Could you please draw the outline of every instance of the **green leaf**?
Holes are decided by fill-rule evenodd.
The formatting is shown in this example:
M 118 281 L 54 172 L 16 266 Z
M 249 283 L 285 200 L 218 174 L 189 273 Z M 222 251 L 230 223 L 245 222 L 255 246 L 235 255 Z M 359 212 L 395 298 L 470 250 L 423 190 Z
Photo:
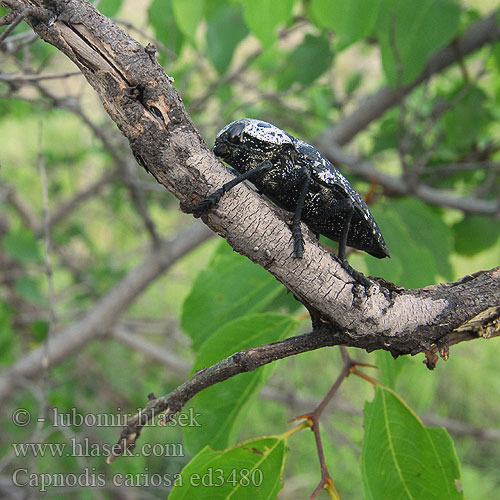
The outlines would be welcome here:
M 467 499 L 494 499 L 498 493 L 498 484 L 496 474 L 485 474 L 483 468 L 479 468 L 475 465 L 462 464 L 462 480 L 463 488 L 466 493 Z
M 453 239 L 451 228 L 443 222 L 441 211 L 418 200 L 413 198 L 403 198 L 396 203 L 395 208 L 406 225 L 411 236 L 417 246 L 421 246 L 427 248 L 432 254 L 436 269 L 439 274 L 449 280 L 453 279 L 454 275 L 450 261 L 450 257 L 453 247 Z M 410 266 L 411 262 L 405 260 L 405 265 Z
M 20 296 L 28 301 L 43 307 L 47 306 L 46 300 L 44 296 L 41 292 L 38 282 L 34 279 L 26 276 L 22 276 L 17 278 L 15 284 L 15 290 Z
M 248 33 L 248 29 L 243 22 L 241 8 L 241 4 L 233 5 L 231 4 L 218 9 L 207 22 L 207 30 L 206 35 L 208 56 L 214 65 L 219 74 L 225 73 L 231 62 L 236 47 L 241 40 L 246 37 Z
M 471 256 L 493 246 L 494 245 L 500 243 L 500 225 L 493 217 L 479 216 L 472 215 L 465 218 L 453 226 L 454 240 L 454 246 L 456 251 L 462 255 Z
M 378 128 L 373 137 L 373 144 L 371 152 L 372 155 L 376 153 L 390 149 L 396 149 L 398 145 L 398 130 L 401 134 L 398 116 L 398 110 L 392 110 L 388 111 L 384 117 L 380 122 Z
M 180 53 L 184 40 L 183 34 L 176 21 L 173 10 L 172 4 L 173 0 L 153 0 L 148 9 L 148 15 L 149 21 L 154 31 L 155 37 L 159 40 L 169 49 L 178 54 Z
M 12 330 L 11 326 L 11 322 L 14 315 L 12 309 L 6 304 L 0 302 L 0 364 L 5 365 L 14 361 L 15 358 L 14 353 L 14 339 L 19 339 Z
M 295 82 L 305 86 L 310 84 L 325 72 L 331 65 L 333 58 L 333 53 L 330 48 L 330 44 L 328 40 L 325 36 L 315 36 L 307 34 L 301 44 L 294 49 L 288 56 L 283 69 L 277 76 L 277 86 L 279 90 L 287 89 Z
M 42 342 L 46 339 L 48 331 L 50 326 L 48 321 L 44 320 L 34 320 L 29 326 L 29 330 L 34 339 L 38 342 Z
M 364 420 L 365 434 L 362 453 L 362 480 L 366 499 L 373 500 L 399 499 L 424 500 L 432 500 L 459 499 L 463 498 L 460 486 L 460 468 L 451 438 L 445 429 L 425 427 L 408 406 L 390 389 L 377 386 L 374 401 L 365 405 L 365 416 Z
M 200 272 L 195 281 L 191 291 L 184 302 L 181 321 L 183 329 L 193 341 L 192 348 L 196 350 L 217 330 L 227 322 L 241 316 L 260 311 L 276 297 L 282 289 L 282 285 L 271 275 L 261 267 L 253 263 L 245 257 L 235 253 L 224 240 L 215 253 L 211 262 L 208 267 Z
M 491 56 L 497 72 L 500 70 L 500 42 L 495 42 L 492 46 L 492 51 Z M 500 22 L 500 17 L 499 20 Z
M 11 120 L 14 118 L 18 119 L 26 117 L 30 115 L 35 115 L 40 111 L 37 104 L 26 101 L 12 97 L 7 100 L 5 99 L 0 100 L 0 120 Z
M 98 9 L 104 16 L 111 17 L 116 15 L 120 9 L 123 3 L 123 0 L 101 0 L 98 5 Z
M 29 262 L 42 262 L 42 253 L 38 242 L 33 235 L 32 231 L 24 229 L 20 229 L 9 232 L 3 239 L 1 244 L 7 254 L 18 261 L 26 263 Z
M 370 35 L 378 17 L 382 2 L 382 0 L 312 0 L 308 12 L 310 18 L 318 27 L 332 29 L 338 37 L 338 41 L 336 46 L 338 50 L 342 50 L 349 45 Z
M 172 9 L 177 25 L 180 29 L 192 43 L 196 45 L 196 33 L 199 25 L 203 17 L 204 11 L 204 0 L 171 0 L 172 4 Z
M 379 350 L 376 353 L 377 365 L 379 369 L 379 375 L 378 379 L 383 385 L 395 390 L 396 381 L 403 368 L 408 362 L 408 358 L 405 356 L 401 356 L 396 359 L 387 351 Z
M 380 43 L 384 71 L 390 85 L 394 87 L 408 84 L 418 76 L 424 68 L 430 55 L 437 50 L 449 43 L 458 32 L 460 17 L 460 8 L 454 0 L 421 0 L 417 2 L 402 2 L 398 0 L 382 0 L 380 14 L 375 25 L 375 33 Z
M 192 407 L 194 412 L 199 415 L 200 428 L 196 426 L 183 428 L 184 441 L 190 453 L 196 453 L 207 444 L 216 449 L 224 449 L 234 441 L 246 408 L 273 371 L 274 365 L 260 368 L 229 379 L 204 390 L 193 399 L 186 408 Z M 275 314 L 256 314 L 237 319 L 224 325 L 202 345 L 194 364 L 194 370 L 206 368 L 241 350 L 277 341 L 292 335 L 299 323 L 287 315 Z
M 452 250 L 452 237 L 451 230 L 442 220 L 438 211 L 415 199 L 405 198 L 386 204 L 378 204 L 370 208 L 388 245 L 391 255 L 391 259 L 378 260 L 368 256 L 364 257 L 369 274 L 377 276 L 382 276 L 386 279 L 410 288 L 419 288 L 436 282 L 438 275 L 452 279 L 453 271 L 450 262 L 450 257 Z
M 451 108 L 443 116 L 443 122 L 446 135 L 443 143 L 458 153 L 461 151 L 469 151 L 470 149 L 484 131 L 486 127 L 491 120 L 492 116 L 489 106 L 491 105 L 487 96 L 484 91 L 475 87 L 466 90 L 462 97 L 456 100 L 458 95 L 464 92 L 463 88 L 455 90 L 447 98 L 452 102 L 456 101 Z
M 220 452 L 216 452 L 207 447 L 200 451 L 182 471 L 181 476 L 169 496 L 169 500 L 190 500 L 194 498 L 198 500 L 225 500 L 230 498 L 241 500 L 268 500 L 275 499 L 282 487 L 282 474 L 287 452 L 287 440 L 281 436 L 254 439 Z
M 389 281 L 411 288 L 417 288 L 431 284 L 435 281 L 436 269 L 434 258 L 428 250 L 415 242 L 404 220 L 398 212 L 397 207 L 387 206 L 385 210 L 377 206 L 372 209 L 374 216 L 377 221 L 391 253 L 391 258 L 381 260 L 365 255 L 363 257 L 366 263 L 369 275 L 380 276 Z
M 277 29 L 278 25 L 286 24 L 291 18 L 294 0 L 282 0 L 278 1 L 260 0 L 243 0 L 245 22 L 252 32 L 262 43 L 265 48 L 271 45 L 277 40 Z
M 345 84 L 344 91 L 347 97 L 350 97 L 359 88 L 363 81 L 363 76 L 361 72 L 355 71 L 348 76 Z

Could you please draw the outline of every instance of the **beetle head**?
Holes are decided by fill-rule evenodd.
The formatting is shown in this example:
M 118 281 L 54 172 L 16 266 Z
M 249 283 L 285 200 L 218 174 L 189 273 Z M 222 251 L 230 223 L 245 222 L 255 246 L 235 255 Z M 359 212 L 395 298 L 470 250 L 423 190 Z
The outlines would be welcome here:
M 214 147 L 214 153 L 239 171 L 248 170 L 267 160 L 271 160 L 284 154 L 288 154 L 290 150 L 294 150 L 293 137 L 277 127 L 269 123 L 255 119 L 246 118 L 232 122 L 224 127 L 217 136 Z

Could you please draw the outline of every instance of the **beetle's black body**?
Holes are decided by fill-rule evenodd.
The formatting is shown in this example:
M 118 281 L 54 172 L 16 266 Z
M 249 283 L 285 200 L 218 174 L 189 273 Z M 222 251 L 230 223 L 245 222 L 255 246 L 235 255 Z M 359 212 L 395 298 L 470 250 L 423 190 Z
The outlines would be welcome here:
M 339 241 L 339 258 L 345 263 L 345 245 L 365 251 L 378 258 L 389 257 L 389 252 L 382 235 L 365 202 L 345 178 L 317 149 L 301 140 L 293 137 L 272 124 L 254 119 L 243 119 L 232 122 L 222 129 L 216 137 L 214 153 L 236 170 L 240 175 L 204 200 L 195 208 L 194 213 L 199 214 L 214 206 L 223 194 L 239 182 L 248 179 L 264 194 L 281 207 L 295 214 L 292 224 L 295 257 L 301 257 L 303 245 L 300 224 L 301 219 L 315 234 L 322 234 L 335 241 Z

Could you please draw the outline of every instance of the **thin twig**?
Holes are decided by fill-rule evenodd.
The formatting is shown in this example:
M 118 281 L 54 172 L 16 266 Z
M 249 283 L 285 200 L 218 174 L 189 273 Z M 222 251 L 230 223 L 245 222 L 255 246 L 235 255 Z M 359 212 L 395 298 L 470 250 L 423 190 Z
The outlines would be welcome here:
M 48 412 L 49 369 L 50 342 L 56 326 L 55 301 L 55 296 L 53 274 L 53 269 L 51 257 L 51 243 L 50 230 L 48 225 L 49 213 L 49 200 L 47 174 L 43 152 L 43 126 L 41 121 L 39 125 L 38 150 L 38 168 L 40 173 L 42 189 L 44 229 L 44 264 L 48 287 L 48 295 L 47 299 L 49 316 L 48 327 L 45 340 L 43 344 L 43 351 L 40 376 L 41 380 L 40 408 L 39 413 L 40 417 L 37 421 L 35 433 L 34 442 L 42 441 L 40 434 L 42 430 L 44 420 Z
M 168 350 L 162 347 L 147 341 L 142 336 L 132 333 L 126 328 L 122 326 L 115 328 L 112 332 L 112 337 L 126 345 L 135 351 L 139 352 L 151 359 L 160 363 L 166 368 L 174 372 L 181 377 L 187 377 L 191 368 L 190 364 L 184 361 L 179 357 L 175 355 Z
M 58 73 L 34 74 L 18 75 L 4 74 L 0 74 L 0 81 L 7 83 L 18 83 L 16 84 L 24 83 L 37 82 L 45 80 L 63 79 L 68 78 L 74 76 L 82 76 L 81 72 L 77 71 L 68 71 L 70 72 Z
M 144 193 L 134 181 L 137 176 L 137 167 L 136 162 L 129 157 L 121 166 L 121 169 L 124 174 L 124 179 L 130 193 L 131 198 L 135 205 L 147 231 L 151 239 L 153 246 L 158 246 L 161 241 L 160 235 L 158 233 L 154 222 L 149 213 L 147 204 L 145 198 Z
M 0 36 L 0 43 L 4 41 L 7 36 L 22 22 L 29 13 L 29 8 L 22 12 L 22 13 L 17 15 L 13 21 L 10 21 L 10 24 Z M 12 12 L 8 14 L 6 14 L 8 15 L 10 20 L 11 16 Z
M 10 11 L 12 12 L 9 12 L 0 18 L 0 26 L 10 25 L 15 19 L 16 19 L 17 15 L 14 11 Z
M 442 417 L 435 414 L 427 414 L 420 417 L 422 421 L 425 425 L 437 427 L 445 427 L 452 435 L 461 436 L 472 436 L 475 438 L 487 441 L 496 440 L 500 440 L 500 428 L 482 428 L 460 420 Z M 294 388 L 286 389 L 279 387 L 265 386 L 259 394 L 259 398 L 282 403 L 291 410 L 296 412 L 300 409 L 305 411 L 312 407 L 317 407 L 321 401 L 309 397 L 299 396 Z M 362 410 L 343 401 L 332 399 L 327 408 L 327 412 L 339 411 L 346 414 L 359 417 L 363 414 Z
M 49 347 L 50 337 L 55 329 L 57 320 L 55 310 L 55 292 L 53 276 L 53 270 L 51 254 L 52 248 L 49 222 L 50 218 L 48 184 L 46 168 L 43 153 L 42 135 L 43 131 L 42 124 L 40 121 L 39 130 L 39 143 L 38 164 L 41 180 L 43 204 L 43 212 L 44 244 L 45 248 L 44 257 L 45 272 L 47 277 L 48 292 L 49 325 L 45 345 L 46 349 L 42 364 L 45 371 L 48 371 Z
M 110 181 L 116 178 L 118 171 L 117 167 L 114 169 L 105 171 L 102 176 L 81 190 L 77 192 L 70 198 L 59 203 L 57 207 L 49 215 L 48 220 L 43 223 L 46 225 L 50 228 L 72 214 L 77 207 L 82 203 L 98 193 L 108 185 Z M 39 224 L 35 224 L 34 229 L 37 234 L 41 233 L 42 229 Z
M 339 499 L 340 497 L 337 491 L 332 478 L 328 470 L 324 454 L 320 431 L 320 418 L 323 412 L 334 396 L 342 383 L 355 368 L 358 365 L 367 366 L 371 366 L 364 363 L 360 363 L 353 360 L 348 353 L 346 347 L 340 346 L 341 353 L 344 363 L 340 373 L 331 388 L 318 405 L 314 411 L 295 417 L 293 421 L 300 419 L 307 419 L 309 422 L 314 434 L 321 471 L 321 480 L 311 495 L 310 500 L 314 500 L 323 489 L 327 490 L 331 497 Z
M 37 215 L 33 209 L 26 199 L 19 194 L 14 187 L 8 185 L 7 189 L 8 189 L 7 193 L 6 198 L 14 209 L 15 209 L 23 222 L 27 227 L 34 230 L 35 228 L 40 226 Z

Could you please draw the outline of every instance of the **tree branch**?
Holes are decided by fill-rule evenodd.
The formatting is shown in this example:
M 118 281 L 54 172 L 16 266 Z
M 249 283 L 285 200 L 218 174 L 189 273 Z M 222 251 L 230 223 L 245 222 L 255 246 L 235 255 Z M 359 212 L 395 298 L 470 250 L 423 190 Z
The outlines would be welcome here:
M 365 99 L 355 110 L 345 117 L 318 139 L 322 145 L 332 144 L 344 145 L 372 122 L 381 117 L 386 111 L 397 103 L 414 89 L 422 83 L 456 63 L 468 55 L 478 50 L 487 44 L 492 44 L 500 38 L 500 30 L 497 18 L 499 12 L 495 12 L 477 21 L 469 27 L 465 33 L 451 44 L 435 53 L 429 60 L 428 64 L 419 76 L 411 83 L 403 87 L 393 89 L 388 86 L 384 87 Z
M 189 230 L 171 242 L 162 243 L 160 247 L 151 252 L 144 261 L 131 271 L 111 290 L 79 321 L 56 334 L 51 336 L 47 362 L 47 368 L 52 367 L 64 361 L 68 356 L 81 349 L 90 342 L 111 333 L 116 322 L 121 314 L 145 288 L 155 280 L 181 257 L 210 237 L 211 233 L 202 226 L 198 226 Z M 30 380 L 38 378 L 41 372 L 46 348 L 42 345 L 22 357 L 0 374 L 0 401 L 8 397 L 18 388 Z
M 378 184 L 390 192 L 399 195 L 411 195 L 425 202 L 438 206 L 443 206 L 460 210 L 465 213 L 472 214 L 496 216 L 500 213 L 499 201 L 472 197 L 456 196 L 450 192 L 435 188 L 421 183 L 410 185 L 403 179 L 384 172 L 368 161 L 346 152 L 340 147 L 332 143 L 328 144 L 322 142 L 316 144 L 334 164 L 347 166 L 351 172 Z
M 345 271 L 333 255 L 317 244 L 309 231 L 305 231 L 304 259 L 293 259 L 286 213 L 268 202 L 246 186 L 240 184 L 222 199 L 217 209 L 204 218 L 207 225 L 227 239 L 232 247 L 269 271 L 289 289 L 309 308 L 318 311 L 322 324 L 339 343 L 369 349 L 386 349 L 395 354 L 415 353 L 431 349 L 455 329 L 477 315 L 500 302 L 500 280 L 498 269 L 467 277 L 458 282 L 413 290 L 391 287 L 382 280 L 368 290 L 361 289 Z M 40 37 L 59 48 L 77 65 L 99 95 L 107 111 L 129 141 L 133 152 L 139 163 L 180 200 L 182 208 L 188 211 L 204 196 L 230 179 L 232 175 L 213 155 L 196 130 L 169 78 L 148 51 L 114 25 L 85 0 L 47 2 L 39 0 L 35 4 L 42 8 L 56 5 L 60 11 L 38 18 L 30 14 L 26 18 Z M 16 5 L 28 3 L 16 0 Z
M 194 375 L 168 395 L 157 398 L 151 394 L 146 408 L 128 420 L 127 427 L 122 431 L 120 439 L 108 459 L 109 464 L 126 450 L 133 448 L 137 439 L 140 435 L 142 427 L 159 415 L 164 414 L 162 420 L 165 424 L 174 417 L 191 398 L 206 388 L 242 373 L 254 370 L 269 363 L 294 355 L 328 346 L 337 345 L 337 340 L 328 329 L 289 338 L 268 344 L 243 350 L 207 368 L 197 371 Z
M 311 310 L 317 311 L 314 332 L 278 342 L 245 350 L 199 372 L 167 396 L 157 398 L 152 395 L 145 411 L 132 418 L 123 433 L 116 454 L 133 445 L 146 422 L 163 412 L 166 422 L 194 395 L 210 385 L 285 357 L 331 345 L 356 346 L 367 350 L 384 349 L 398 355 L 446 348 L 448 340 L 450 344 L 482 336 L 499 335 L 500 268 L 479 272 L 456 282 L 427 287 L 419 290 L 404 290 L 380 280 L 368 290 L 361 289 L 344 270 L 334 256 L 318 245 L 306 230 L 304 259 L 293 259 L 286 213 L 266 201 L 246 186 L 240 185 L 226 195 L 216 209 L 204 219 L 208 226 L 227 239 L 233 248 L 268 270 Z M 85 0 L 52 1 L 36 0 L 17 0 L 14 7 L 38 5 L 39 10 L 31 10 L 26 19 L 41 38 L 60 49 L 75 63 L 99 95 L 106 110 L 128 140 L 138 162 L 180 200 L 182 209 L 188 211 L 210 192 L 231 178 L 231 174 L 213 155 L 196 130 L 169 78 L 148 51 L 114 25 Z M 65 337 L 57 336 L 51 346 L 51 363 L 56 363 L 68 352 L 81 346 L 84 339 L 98 335 L 110 326 L 118 311 L 132 299 L 127 288 L 120 287 L 120 292 L 113 290 L 87 318 L 82 336 L 82 322 L 69 328 Z M 40 366 L 40 351 L 34 351 L 14 365 L 0 381 L 0 396 L 12 392 L 17 377 L 35 376 Z M 457 59 L 447 48 L 432 59 L 428 69 L 432 73 L 443 69 Z M 409 87 L 398 92 L 386 90 L 379 111 L 371 112 L 364 122 L 366 124 L 387 109 L 387 102 L 396 100 L 409 91 Z M 142 276 L 148 267 L 145 263 L 124 280 L 134 282 L 140 278 L 143 288 L 149 281 Z M 498 37 L 498 28 L 493 32 L 488 17 L 489 36 Z M 155 273 L 168 264 L 156 262 Z M 468 48 L 481 46 L 477 40 Z M 45 11 L 57 7 L 58 13 Z M 464 46 L 472 35 L 464 37 Z M 128 299 L 118 299 L 123 292 Z
M 141 433 L 143 427 L 159 415 L 164 414 L 160 423 L 167 423 L 181 410 L 187 402 L 204 389 L 242 373 L 254 370 L 269 363 L 295 355 L 325 347 L 340 345 L 356 345 L 348 342 L 345 333 L 341 330 L 334 331 L 330 326 L 317 329 L 310 333 L 289 338 L 261 346 L 249 348 L 238 352 L 207 368 L 197 371 L 194 375 L 168 395 L 161 397 L 155 397 L 152 393 L 145 408 L 128 420 L 127 425 L 123 430 L 118 441 L 107 460 L 109 464 L 127 450 L 133 449 Z M 477 332 L 472 329 L 451 337 L 452 344 L 477 337 Z M 365 347 L 365 339 L 362 339 L 361 347 Z M 500 328 L 496 334 L 500 336 Z M 500 314 L 497 309 L 496 314 Z

